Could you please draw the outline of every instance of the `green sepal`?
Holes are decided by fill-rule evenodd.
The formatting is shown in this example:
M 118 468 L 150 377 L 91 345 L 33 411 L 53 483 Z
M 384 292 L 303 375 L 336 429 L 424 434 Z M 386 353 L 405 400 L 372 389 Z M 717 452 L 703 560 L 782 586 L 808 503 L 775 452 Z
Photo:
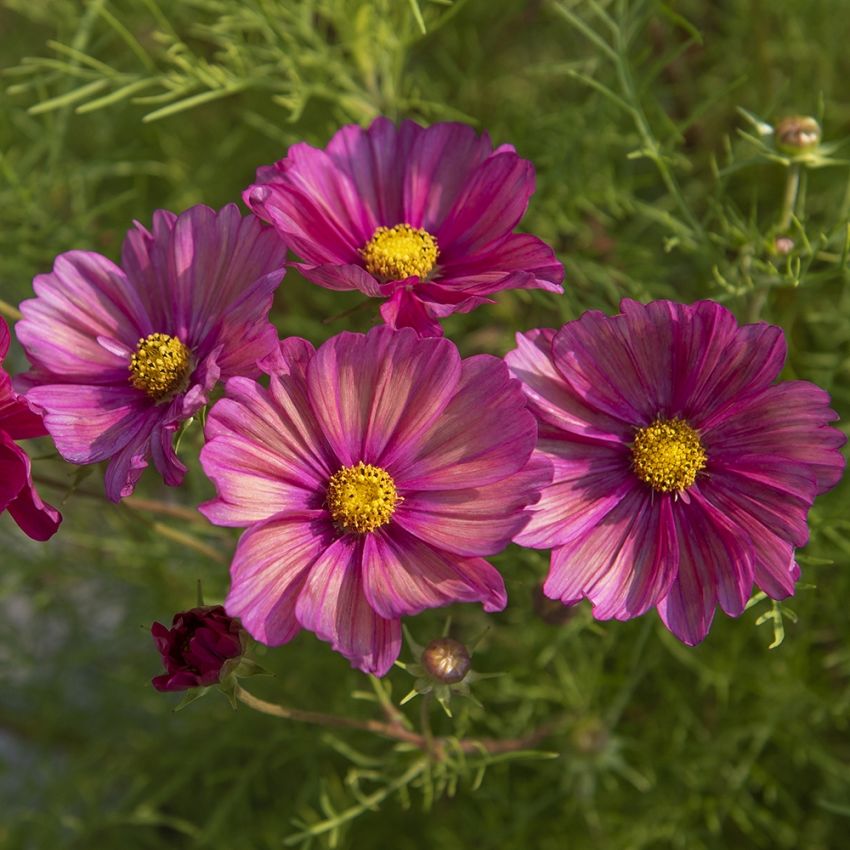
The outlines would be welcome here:
M 173 710 L 177 712 L 182 710 L 195 701 L 205 696 L 210 689 L 209 685 L 201 687 L 194 688 L 186 692 L 184 696 Z

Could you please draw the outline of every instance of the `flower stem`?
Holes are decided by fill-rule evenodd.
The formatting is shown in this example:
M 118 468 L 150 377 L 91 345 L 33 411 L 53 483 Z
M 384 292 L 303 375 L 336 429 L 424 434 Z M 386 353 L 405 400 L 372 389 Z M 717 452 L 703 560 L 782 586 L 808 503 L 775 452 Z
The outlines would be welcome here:
M 799 163 L 793 161 L 788 169 L 788 174 L 786 178 L 785 191 L 779 221 L 777 225 L 780 235 L 789 228 L 796 204 L 800 183 L 800 171 L 801 167 Z
M 2 315 L 13 321 L 18 321 L 22 319 L 22 314 L 18 309 L 4 300 L 0 299 L 0 315 Z
M 368 719 L 364 720 L 320 712 L 306 711 L 261 700 L 237 684 L 235 695 L 243 704 L 261 713 L 287 720 L 334 728 L 346 728 L 370 732 L 379 736 L 405 743 L 430 754 L 438 760 L 445 759 L 451 747 L 466 754 L 487 754 L 492 755 L 520 751 L 534 747 L 554 732 L 561 725 L 561 721 L 539 727 L 521 738 L 505 739 L 459 739 L 436 738 L 414 732 L 397 722 L 391 723 Z

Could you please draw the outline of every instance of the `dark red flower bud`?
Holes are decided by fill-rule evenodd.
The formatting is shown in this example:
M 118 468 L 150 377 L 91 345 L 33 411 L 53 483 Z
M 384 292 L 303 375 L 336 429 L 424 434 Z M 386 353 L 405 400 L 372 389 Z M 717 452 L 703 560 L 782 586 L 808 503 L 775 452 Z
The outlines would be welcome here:
M 238 620 L 227 615 L 221 605 L 199 607 L 175 614 L 171 630 L 156 621 L 152 626 L 151 633 L 160 652 L 167 673 L 153 678 L 152 683 L 159 691 L 175 691 L 216 684 L 220 679 L 223 666 L 225 662 L 242 654 L 242 629 Z
M 451 638 L 443 637 L 431 641 L 425 648 L 422 654 L 421 661 L 423 667 L 432 679 L 445 684 L 455 684 L 461 682 L 466 676 L 470 669 L 471 663 L 469 652 L 465 645 Z

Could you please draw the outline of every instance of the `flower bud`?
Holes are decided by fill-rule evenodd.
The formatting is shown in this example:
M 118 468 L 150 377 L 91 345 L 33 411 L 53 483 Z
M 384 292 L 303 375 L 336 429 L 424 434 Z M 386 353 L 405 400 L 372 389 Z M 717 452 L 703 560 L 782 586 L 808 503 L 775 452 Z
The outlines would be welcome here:
M 795 248 L 795 243 L 793 239 L 787 236 L 779 236 L 774 239 L 773 245 L 774 253 L 781 256 L 786 256 Z
M 780 120 L 775 127 L 777 148 L 784 153 L 792 155 L 806 153 L 814 149 L 819 144 L 821 137 L 821 128 L 817 121 L 809 116 L 789 116 Z
M 438 682 L 445 684 L 456 684 L 462 681 L 470 671 L 471 663 L 469 652 L 465 645 L 451 638 L 443 637 L 431 641 L 425 648 L 421 657 L 421 663 L 428 676 Z
M 197 607 L 174 615 L 171 630 L 158 622 L 153 623 L 151 632 L 168 673 L 153 678 L 152 683 L 158 691 L 176 691 L 213 685 L 220 681 L 223 667 L 228 660 L 241 656 L 243 651 L 242 637 L 243 631 L 238 620 L 227 615 L 223 607 L 219 605 Z

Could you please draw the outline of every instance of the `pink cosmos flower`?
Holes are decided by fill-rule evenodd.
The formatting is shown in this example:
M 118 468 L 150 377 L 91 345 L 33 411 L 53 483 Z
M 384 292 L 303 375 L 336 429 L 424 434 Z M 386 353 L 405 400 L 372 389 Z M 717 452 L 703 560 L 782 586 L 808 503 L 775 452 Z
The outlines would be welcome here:
M 397 126 L 385 118 L 377 118 L 367 130 L 351 125 L 338 131 L 323 151 L 304 143 L 291 146 L 285 159 L 257 170 L 256 182 L 243 193 L 244 202 L 262 219 L 271 223 L 303 262 L 294 265 L 310 281 L 333 290 L 359 290 L 366 295 L 388 299 L 379 312 L 390 327 L 413 327 L 423 336 L 442 336 L 439 319 L 455 312 L 466 312 L 492 300 L 486 296 L 503 289 L 520 288 L 562 292 L 563 268 L 547 245 L 534 236 L 512 232 L 524 213 L 534 189 L 534 167 L 507 144 L 494 149 L 488 136 L 460 123 L 438 123 L 426 129 L 408 119 Z
M 709 300 L 689 306 L 662 300 L 644 305 L 625 299 L 616 317 L 592 311 L 556 330 L 544 329 L 518 335 L 518 347 L 505 358 L 513 374 L 520 379 L 541 427 L 538 454 L 554 463 L 554 477 L 516 541 L 525 546 L 552 549 L 551 568 L 543 588 L 548 597 L 570 604 L 588 598 L 598 619 L 630 619 L 656 606 L 665 625 L 686 644 L 695 645 L 707 635 L 717 604 L 731 617 L 741 614 L 755 584 L 774 599 L 792 595 L 799 573 L 793 550 L 808 540 L 807 513 L 815 497 L 838 482 L 845 464 L 839 450 L 846 438 L 828 423 L 836 419 L 825 391 L 806 381 L 775 382 L 787 354 L 781 329 L 764 323 L 739 326 L 730 311 Z
M 444 339 L 421 339 L 410 329 L 395 331 L 384 326 L 365 334 L 342 333 L 316 349 L 297 337 L 285 341 L 270 368 L 269 389 L 243 377 L 227 381 L 225 398 L 214 405 L 207 420 L 207 442 L 201 453 L 201 465 L 217 487 L 218 497 L 200 509 L 215 524 L 248 527 L 239 542 L 231 568 L 232 584 L 225 606 L 259 642 L 275 646 L 290 641 L 302 627 L 311 630 L 363 670 L 383 676 L 400 653 L 400 617 L 455 602 L 481 602 L 486 611 L 502 610 L 507 600 L 502 576 L 482 557 L 500 552 L 527 521 L 525 509 L 552 475 L 547 461 L 528 463 L 537 437 L 534 418 L 525 408 L 522 390 L 499 359 L 482 354 L 462 361 L 455 345 Z
M 62 519 L 61 514 L 54 508 L 41 500 L 33 484 L 29 457 L 14 441 L 42 436 L 47 433 L 41 418 L 31 410 L 25 399 L 14 392 L 9 376 L 1 365 L 8 351 L 10 343 L 10 332 L 4 320 L 0 317 L 0 512 L 7 510 L 23 531 L 31 538 L 41 541 L 47 540 L 57 531 Z
M 277 346 L 277 332 L 267 319 L 274 291 L 284 275 L 285 245 L 253 217 L 243 218 L 234 204 L 218 212 L 198 205 L 177 216 L 167 211 L 155 211 L 151 232 L 137 223 L 124 240 L 121 268 L 99 254 L 75 250 L 58 256 L 52 273 L 38 276 L 33 283 L 37 297 L 20 305 L 25 319 L 17 325 L 17 334 L 34 368 L 20 379 L 29 400 L 44 412 L 44 422 L 62 456 L 80 464 L 107 460 L 106 493 L 115 502 L 131 493 L 150 457 L 168 485 L 180 484 L 186 469 L 173 450 L 173 438 L 180 425 L 202 408 L 218 379 L 259 373 L 258 362 Z

